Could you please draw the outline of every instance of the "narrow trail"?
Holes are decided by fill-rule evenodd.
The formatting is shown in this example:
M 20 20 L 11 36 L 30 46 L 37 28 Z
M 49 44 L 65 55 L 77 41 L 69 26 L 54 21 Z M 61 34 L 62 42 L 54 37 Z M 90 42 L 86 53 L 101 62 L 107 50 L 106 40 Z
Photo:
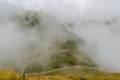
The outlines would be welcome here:
M 24 74 L 25 70 L 27 67 L 28 66 L 35 60 L 39 58 L 45 58 L 45 57 L 57 54 L 60 54 L 69 50 L 70 49 L 65 49 L 67 50 L 55 50 L 54 52 L 58 51 L 58 53 L 54 53 L 42 56 L 41 55 L 39 56 L 34 57 L 33 59 L 26 63 L 25 64 L 22 68 L 20 73 L 23 74 Z
M 80 69 L 84 69 L 85 68 L 93 70 L 103 71 L 104 73 L 104 71 L 98 68 L 93 68 L 81 66 L 72 66 L 68 67 L 65 67 L 57 69 L 47 71 L 39 73 L 36 73 L 26 74 L 26 76 L 39 76 L 44 75 L 58 71 L 63 71 L 64 70 L 76 68 L 77 70 L 77 68 Z

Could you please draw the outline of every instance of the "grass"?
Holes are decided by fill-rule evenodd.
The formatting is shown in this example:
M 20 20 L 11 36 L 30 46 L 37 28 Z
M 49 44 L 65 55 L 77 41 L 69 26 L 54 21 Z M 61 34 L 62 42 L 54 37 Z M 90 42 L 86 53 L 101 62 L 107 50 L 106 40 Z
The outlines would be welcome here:
M 91 74 L 93 75 L 88 74 L 90 75 L 86 74 L 88 75 L 84 75 L 70 76 L 63 76 L 59 75 L 49 76 L 33 76 L 28 78 L 28 80 L 120 80 L 120 74 L 113 74 L 115 75 L 111 74 L 98 74 L 100 75 L 93 74 L 95 75 Z
M 73 75 L 44 75 L 40 76 L 38 75 L 30 76 L 26 77 L 26 80 L 120 80 L 120 73 L 113 73 L 109 74 L 107 73 L 103 73 L 95 74 L 97 73 L 92 74 L 88 73 L 90 74 L 79 74 L 75 75 L 77 74 Z M 8 70 L 0 70 L 0 80 L 22 80 L 22 76 L 19 74 L 15 72 Z M 89 72 L 90 70 L 90 72 L 95 70 L 91 69 L 92 70 L 89 69 L 85 70 L 82 71 L 86 71 Z
M 15 72 L 7 70 L 0 70 L 0 80 L 21 80 L 22 78 L 23 77 L 19 74 Z
M 40 75 L 65 75 L 63 76 L 67 75 L 65 76 L 71 75 L 75 75 L 82 74 L 80 75 L 93 74 L 103 74 L 104 72 L 94 68 L 92 68 L 81 66 L 69 66 L 71 67 L 66 67 L 55 69 L 48 71 L 40 73 Z

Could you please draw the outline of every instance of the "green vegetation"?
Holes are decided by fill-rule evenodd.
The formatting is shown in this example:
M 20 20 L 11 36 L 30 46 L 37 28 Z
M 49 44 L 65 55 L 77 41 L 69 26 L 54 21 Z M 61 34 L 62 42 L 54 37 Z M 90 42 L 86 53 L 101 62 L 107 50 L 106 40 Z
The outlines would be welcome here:
M 75 75 L 77 74 L 73 75 L 51 75 L 47 76 L 49 75 L 45 76 L 27 76 L 25 80 L 120 80 L 120 74 L 118 73 L 119 74 L 115 73 L 109 74 L 105 73 L 101 73 L 97 74 L 96 73 L 92 74 L 81 74 Z M 22 76 L 19 74 L 15 72 L 7 70 L 1 70 L 0 73 L 0 80 L 22 80 Z M 92 68 L 90 71 L 90 68 L 86 70 L 91 72 L 91 70 L 94 71 Z
M 76 45 L 74 41 L 68 41 L 64 43 L 61 43 L 58 47 L 58 49 L 67 50 L 62 52 L 63 53 L 53 55 L 50 62 L 50 65 L 52 69 L 59 68 L 66 66 L 75 66 L 77 64 L 77 60 L 74 55 L 75 48 L 75 44 Z
M 39 25 L 39 20 L 37 16 L 37 14 L 29 16 L 31 15 L 28 14 L 30 13 L 26 14 L 25 18 L 26 24 L 26 26 L 32 27 L 37 25 L 38 23 Z
M 20 25 L 21 26 L 23 27 L 21 28 L 28 29 L 34 28 L 39 26 L 40 28 L 40 21 L 39 16 L 37 12 L 32 12 L 28 11 L 25 16 L 17 16 L 17 20 L 18 19 L 17 21 Z
M 31 73 L 38 72 L 42 72 L 43 66 L 38 64 L 39 63 L 34 63 L 30 65 L 25 69 L 25 73 Z
M 22 78 L 23 77 L 19 74 L 15 72 L 6 70 L 0 70 L 0 80 L 21 80 Z
M 28 78 L 28 79 L 33 80 L 120 80 L 120 74 L 114 74 L 116 75 L 110 74 L 101 74 L 97 75 L 99 74 L 96 74 L 92 75 L 94 74 L 90 75 L 86 74 L 88 75 L 79 75 L 75 76 L 77 75 L 73 76 L 75 75 L 71 76 L 63 76 L 59 75 L 49 76 L 33 76 Z
M 71 71 L 70 69 L 69 71 L 65 70 L 67 72 L 61 73 L 63 74 L 67 74 L 72 73 L 70 74 L 80 73 L 77 71 L 80 71 L 76 69 L 75 70 L 76 66 L 80 66 L 87 67 L 96 68 L 97 66 L 88 58 L 81 53 L 79 53 L 79 52 L 76 47 L 77 43 L 75 40 L 69 40 L 67 41 L 62 43 L 58 43 L 57 45 L 57 49 L 60 50 L 61 50 L 61 52 L 57 52 L 51 56 L 50 61 L 49 59 L 49 64 L 47 66 L 49 67 L 42 67 L 44 66 L 37 63 L 34 63 L 30 65 L 25 69 L 25 73 L 33 73 L 31 72 L 37 73 L 46 72 L 51 70 L 60 69 L 66 67 L 68 67 L 69 70 L 69 67 L 73 67 L 74 70 Z M 77 54 L 80 54 L 79 56 L 81 56 L 80 58 L 84 57 L 84 59 L 78 60 L 75 55 Z M 56 72 L 54 73 L 59 73 L 57 72 Z M 52 72 L 51 74 L 53 74 Z
M 81 61 L 80 60 L 79 65 L 87 67 L 93 67 L 93 68 L 98 66 L 96 65 L 90 60 L 88 61 Z
M 69 66 L 76 66 L 76 65 L 88 67 L 97 67 L 90 59 L 82 55 L 84 54 L 80 53 L 79 52 L 76 47 L 77 46 L 77 42 L 74 40 L 69 40 L 63 43 L 60 43 L 58 47 L 58 49 L 67 50 L 62 52 L 63 53 L 53 55 L 51 59 L 51 61 L 50 65 L 52 69 L 64 67 Z M 78 56 L 82 56 L 79 58 L 84 57 L 85 57 L 85 60 L 80 59 L 82 60 L 79 61 L 76 57 L 75 55 L 77 54 L 81 54 Z
M 50 65 L 51 65 L 52 69 L 58 68 L 66 66 L 71 66 L 76 65 L 77 61 L 76 58 L 75 58 L 68 52 L 66 53 L 64 53 L 59 55 L 55 55 L 52 57 L 52 61 Z
M 94 68 L 91 68 L 79 66 L 73 66 L 69 67 L 66 67 L 58 69 L 52 70 L 42 74 L 41 72 L 41 75 L 61 75 L 65 76 L 74 75 L 89 75 L 94 74 L 92 75 L 97 74 L 103 74 L 104 72 Z

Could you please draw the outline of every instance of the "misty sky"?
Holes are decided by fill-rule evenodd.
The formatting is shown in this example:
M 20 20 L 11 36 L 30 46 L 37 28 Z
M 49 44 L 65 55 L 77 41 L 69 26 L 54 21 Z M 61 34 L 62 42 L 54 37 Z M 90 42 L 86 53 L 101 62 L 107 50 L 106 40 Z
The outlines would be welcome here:
M 51 14 L 59 19 L 66 20 L 66 21 L 70 19 L 77 19 L 79 17 L 80 19 L 91 20 L 91 19 L 94 20 L 94 19 L 97 20 L 102 20 L 109 19 L 115 17 L 119 17 L 120 12 L 120 8 L 118 7 L 120 7 L 119 3 L 120 5 L 120 0 L 2 0 L 4 1 L 12 3 L 25 8 L 30 9 L 41 11 Z M 61 17 L 61 15 L 64 15 L 64 17 Z

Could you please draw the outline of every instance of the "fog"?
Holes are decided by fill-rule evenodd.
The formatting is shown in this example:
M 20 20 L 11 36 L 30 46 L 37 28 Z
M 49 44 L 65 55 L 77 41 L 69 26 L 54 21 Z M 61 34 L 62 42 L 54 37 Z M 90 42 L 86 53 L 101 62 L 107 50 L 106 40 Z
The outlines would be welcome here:
M 84 41 L 84 46 L 83 44 L 82 49 L 80 46 L 80 51 L 82 51 L 87 55 L 101 68 L 111 72 L 120 72 L 120 62 L 119 64 L 120 58 L 120 41 L 119 43 L 120 37 L 120 18 L 119 20 L 120 14 L 120 8 L 119 10 L 120 4 L 119 6 L 120 2 L 119 0 L 29 0 L 31 1 L 25 0 L 4 0 L 4 2 L 9 2 L 7 3 L 13 4 L 22 8 L 29 10 L 39 11 L 44 13 L 48 15 L 53 17 L 63 24 L 68 25 L 72 23 L 72 28 L 68 29 L 79 38 Z M 0 46 L 0 47 L 5 48 L 1 50 L 3 50 L 6 48 L 5 44 L 9 48 L 14 42 L 17 43 L 21 42 L 21 40 L 19 38 L 22 37 L 21 39 L 24 40 L 23 43 L 17 44 L 17 46 L 21 45 L 25 43 L 25 39 L 29 39 L 24 35 L 20 35 L 24 33 L 22 32 L 17 31 L 17 36 L 15 35 L 16 33 L 14 33 L 14 29 L 4 28 L 1 27 L 0 34 L 4 34 L 4 33 L 8 32 L 6 35 L 5 33 L 5 37 L 0 35 L 0 44 L 4 44 Z M 58 32 L 58 28 L 55 29 L 55 30 L 52 31 L 57 32 Z M 14 40 L 11 40 L 14 38 L 10 38 L 12 37 L 15 37 Z M 49 28 L 50 30 L 54 29 L 54 28 Z M 67 36 L 65 36 L 61 38 L 65 38 Z M 4 55 L 0 56 L 3 58 Z M 9 31 L 13 33 L 11 33 L 9 34 Z M 7 26 L 5 25 L 0 25 L 3 26 Z M 12 36 L 9 38 L 8 36 Z M 8 45 L 9 43 L 10 45 L 9 47 Z M 16 46 L 16 44 L 15 43 L 15 48 Z M 21 37 L 17 38 L 19 36 Z M 11 41 L 10 43 L 8 42 Z M 5 52 L 6 54 L 6 49 Z
M 120 12 L 119 5 L 120 1 L 118 0 L 99 0 L 101 1 L 97 0 L 51 0 L 53 1 L 45 0 L 30 0 L 32 1 L 24 0 L 5 0 L 8 1 L 10 3 L 12 3 L 18 5 L 27 9 L 29 9 L 45 12 L 52 15 L 53 16 L 59 19 L 60 20 L 65 22 L 65 21 L 69 22 L 67 21 L 79 20 L 77 19 L 84 20 L 106 20 L 106 19 L 108 20 L 115 17 L 119 17 Z M 64 16 L 61 16 L 62 15 Z
M 66 41 L 69 37 L 67 32 L 65 32 L 64 26 L 61 24 L 55 19 L 44 14 L 40 12 L 32 11 L 27 10 L 18 6 L 10 4 L 6 2 L 1 2 L 0 5 L 0 68 L 7 68 L 22 69 L 26 63 L 30 62 L 30 60 L 37 58 L 42 61 L 39 62 L 45 65 L 48 64 L 49 61 L 48 61 L 51 56 L 45 56 L 52 54 L 57 49 L 53 43 L 57 42 L 58 41 L 62 42 Z M 45 57 L 46 58 L 43 62 L 43 57 L 41 60 L 41 56 Z M 35 59 L 34 61 L 36 61 Z M 49 28 L 50 27 L 52 28 Z

